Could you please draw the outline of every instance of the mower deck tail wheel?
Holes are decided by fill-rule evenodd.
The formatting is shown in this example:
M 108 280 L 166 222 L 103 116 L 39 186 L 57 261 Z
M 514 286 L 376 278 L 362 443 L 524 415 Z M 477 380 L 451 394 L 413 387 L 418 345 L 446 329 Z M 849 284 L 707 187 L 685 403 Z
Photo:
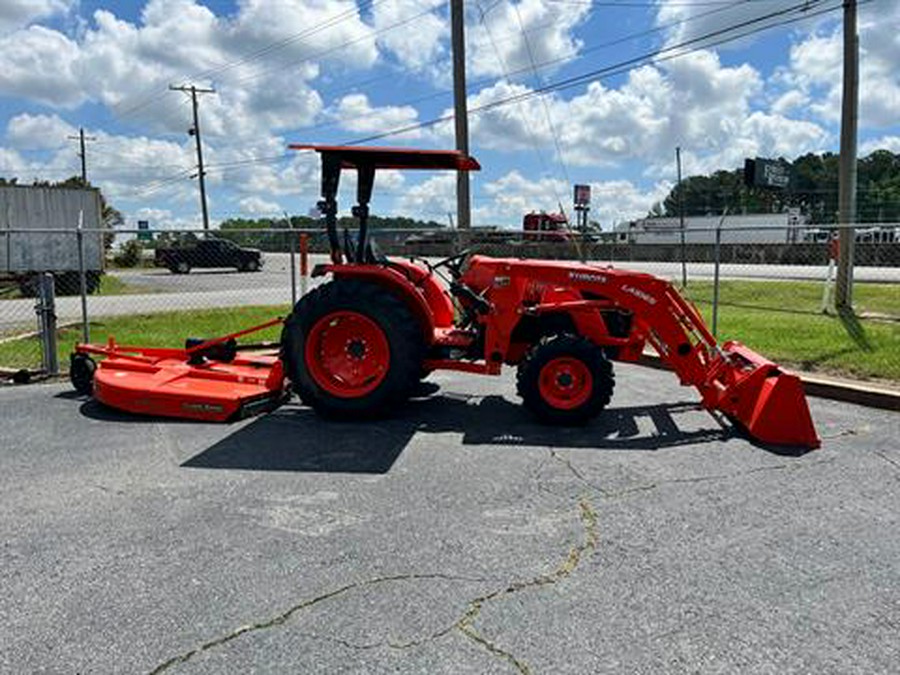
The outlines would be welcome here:
M 335 417 L 350 413 L 363 416 L 383 414 L 393 405 L 406 401 L 418 383 L 425 349 L 419 325 L 407 306 L 392 293 L 372 283 L 353 280 L 338 280 L 320 286 L 302 298 L 286 321 L 282 336 L 282 355 L 293 387 L 303 402 L 324 414 Z
M 585 338 L 567 334 L 544 337 L 532 350 L 519 367 L 517 379 L 517 389 L 526 407 L 545 423 L 564 425 L 583 424 L 598 414 L 610 401 L 614 386 L 614 377 L 611 364 L 605 355 L 603 349 Z
M 85 354 L 76 353 L 71 356 L 70 361 L 70 381 L 77 393 L 86 396 L 91 396 L 93 393 L 93 386 L 94 374 L 96 370 L 96 363 L 91 357 Z

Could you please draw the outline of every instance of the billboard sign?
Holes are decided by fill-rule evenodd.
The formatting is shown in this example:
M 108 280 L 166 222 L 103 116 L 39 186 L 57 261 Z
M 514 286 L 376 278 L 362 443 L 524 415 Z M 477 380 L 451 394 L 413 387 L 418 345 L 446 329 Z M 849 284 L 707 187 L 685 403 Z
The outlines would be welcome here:
M 791 165 L 783 160 L 775 160 L 759 158 L 745 160 L 744 175 L 745 182 L 748 186 L 777 189 L 788 189 L 791 181 Z
M 591 185 L 574 185 L 574 203 L 576 207 L 584 207 L 589 205 L 591 200 Z

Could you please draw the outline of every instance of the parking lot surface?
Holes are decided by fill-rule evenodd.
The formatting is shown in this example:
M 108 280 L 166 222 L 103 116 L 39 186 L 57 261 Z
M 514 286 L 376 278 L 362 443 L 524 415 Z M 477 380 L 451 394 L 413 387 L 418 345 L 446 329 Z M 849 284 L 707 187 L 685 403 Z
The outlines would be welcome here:
M 512 374 L 496 379 L 450 374 L 435 378 L 441 391 L 409 403 L 394 419 L 376 422 L 325 422 L 295 402 L 270 415 L 226 426 L 130 417 L 77 397 L 63 384 L 0 389 L 0 506 L 3 514 L 0 571 L 0 671 L 64 673 L 676 673 L 895 672 L 900 654 L 900 544 L 897 507 L 900 496 L 900 415 L 810 399 L 823 448 L 797 457 L 755 446 L 696 406 L 696 392 L 678 387 L 674 375 L 619 365 L 617 392 L 607 413 L 583 429 L 555 429 L 534 425 L 516 400 Z

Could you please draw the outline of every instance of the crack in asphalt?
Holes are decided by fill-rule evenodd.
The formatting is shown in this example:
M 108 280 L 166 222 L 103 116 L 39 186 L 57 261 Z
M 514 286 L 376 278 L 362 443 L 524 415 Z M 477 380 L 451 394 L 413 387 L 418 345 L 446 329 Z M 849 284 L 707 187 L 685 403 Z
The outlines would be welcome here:
M 580 519 L 584 532 L 584 537 L 582 542 L 571 547 L 567 556 L 553 571 L 528 580 L 516 582 L 470 601 L 468 610 L 454 626 L 471 640 L 492 654 L 501 658 L 509 663 L 523 675 L 529 675 L 532 671 L 526 662 L 498 645 L 480 633 L 474 626 L 485 604 L 525 590 L 554 584 L 570 576 L 578 566 L 584 557 L 595 550 L 598 542 L 597 519 L 596 513 L 587 498 L 583 497 L 579 500 Z
M 879 450 L 875 450 L 874 453 L 875 454 L 886 462 L 892 465 L 896 469 L 900 470 L 900 463 L 890 457 L 884 452 Z
M 414 573 L 379 577 L 345 585 L 323 594 L 303 601 L 291 607 L 285 611 L 267 620 L 242 626 L 231 632 L 169 659 L 151 670 L 149 675 L 157 675 L 176 665 L 187 662 L 197 655 L 225 644 L 247 633 L 263 630 L 282 625 L 298 612 L 323 602 L 361 588 L 392 582 L 414 580 L 433 580 L 438 579 L 456 581 L 467 581 L 484 582 L 484 578 L 458 576 L 441 573 Z
M 550 450 L 551 456 L 568 468 L 571 473 L 585 486 L 597 491 L 601 497 L 609 499 L 617 499 L 634 493 L 652 491 L 665 485 L 698 483 L 732 479 L 763 472 L 774 471 L 795 471 L 809 468 L 815 466 L 834 463 L 836 458 L 829 458 L 801 464 L 789 463 L 783 463 L 764 466 L 728 473 L 695 476 L 667 479 L 629 487 L 614 491 L 601 487 L 585 477 L 569 458 L 562 457 L 554 450 Z M 883 457 L 896 466 L 900 466 L 891 460 Z

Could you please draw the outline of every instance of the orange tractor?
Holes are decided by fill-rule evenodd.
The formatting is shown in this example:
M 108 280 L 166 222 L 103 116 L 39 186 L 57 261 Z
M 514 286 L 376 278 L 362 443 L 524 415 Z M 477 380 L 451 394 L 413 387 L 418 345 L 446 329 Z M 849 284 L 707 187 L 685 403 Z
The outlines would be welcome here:
M 379 415 L 403 404 L 427 374 L 441 369 L 497 376 L 505 364 L 518 367 L 517 390 L 527 408 L 545 423 L 577 425 L 593 418 L 610 402 L 614 387 L 613 361 L 638 361 L 648 343 L 684 384 L 698 388 L 704 408 L 724 413 L 753 438 L 764 443 L 814 448 L 820 446 L 799 379 L 736 341 L 718 344 L 697 312 L 668 281 L 647 274 L 588 264 L 557 261 L 489 258 L 464 251 L 435 263 L 394 260 L 381 254 L 368 232 L 368 208 L 377 169 L 478 170 L 478 162 L 457 152 L 333 146 L 291 146 L 318 151 L 322 160 L 322 201 L 318 204 L 326 223 L 332 261 L 314 268 L 313 276 L 330 278 L 302 298 L 285 320 L 279 351 L 243 354 L 233 339 L 260 327 L 175 350 L 145 349 L 115 345 L 78 345 L 71 366 L 75 387 L 114 407 L 134 412 L 222 420 L 279 405 L 293 388 L 303 402 L 324 415 L 346 418 Z M 357 171 L 357 233 L 338 232 L 336 195 L 343 170 Z M 90 354 L 106 357 L 95 366 Z

